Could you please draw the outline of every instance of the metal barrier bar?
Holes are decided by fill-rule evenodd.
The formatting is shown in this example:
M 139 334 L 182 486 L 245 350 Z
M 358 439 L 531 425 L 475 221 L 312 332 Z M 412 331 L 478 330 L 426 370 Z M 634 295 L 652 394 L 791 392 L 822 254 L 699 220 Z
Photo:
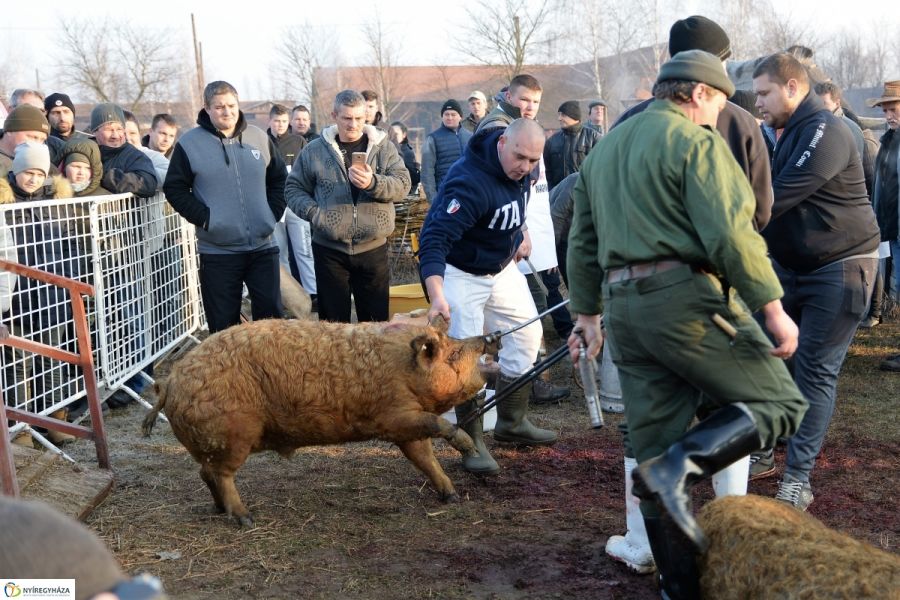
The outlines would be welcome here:
M 18 496 L 19 490 L 15 475 L 15 466 L 9 439 L 7 418 L 94 441 L 98 462 L 101 468 L 110 469 L 108 446 L 93 366 L 92 352 L 87 324 L 87 316 L 81 294 L 92 294 L 94 290 L 90 286 L 27 266 L 0 259 L 0 269 L 9 272 L 66 289 L 69 294 L 77 340 L 76 353 L 70 353 L 54 347 L 9 335 L 5 328 L 0 338 L 0 345 L 17 347 L 45 356 L 72 363 L 81 368 L 86 387 L 92 427 L 88 428 L 16 408 L 2 408 L 2 426 L 7 432 L 0 447 L 0 480 L 2 480 L 4 494 Z M 6 404 L 0 400 L 0 406 Z
M 197 337 L 193 336 L 204 324 L 199 288 L 198 261 L 194 228 L 168 207 L 162 194 L 146 200 L 121 194 L 77 199 L 25 202 L 0 206 L 0 241 L 7 240 L 0 253 L 10 273 L 20 276 L 25 265 L 46 271 L 51 280 L 26 283 L 24 277 L 15 278 L 11 309 L 3 317 L 14 337 L 3 351 L 0 388 L 7 408 L 47 415 L 103 388 L 116 389 L 160 357 Z M 91 378 L 70 371 L 76 356 L 72 347 L 92 347 Z M 50 283 L 65 276 L 77 283 L 78 299 L 71 304 Z M 79 294 L 95 291 L 91 303 L 86 307 Z M 76 324 L 83 318 L 89 324 L 83 335 Z M 12 431 L 27 427 L 18 423 Z

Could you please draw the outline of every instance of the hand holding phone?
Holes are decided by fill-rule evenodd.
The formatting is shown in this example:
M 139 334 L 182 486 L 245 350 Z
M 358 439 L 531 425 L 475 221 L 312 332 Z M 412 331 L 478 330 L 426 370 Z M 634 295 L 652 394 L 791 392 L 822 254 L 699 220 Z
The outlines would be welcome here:
M 362 189 L 368 189 L 372 183 L 373 175 L 371 167 L 366 162 L 367 153 L 363 152 L 353 152 L 351 159 L 351 166 L 348 172 L 348 176 L 351 183 L 356 187 Z

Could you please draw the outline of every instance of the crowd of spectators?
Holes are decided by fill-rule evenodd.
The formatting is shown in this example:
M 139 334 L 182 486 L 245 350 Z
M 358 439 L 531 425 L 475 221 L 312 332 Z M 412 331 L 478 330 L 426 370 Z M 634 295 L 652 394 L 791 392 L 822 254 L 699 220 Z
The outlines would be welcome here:
M 593 188 L 589 177 L 632 177 L 608 184 L 655 195 L 658 181 L 640 181 L 609 157 L 623 135 L 614 129 L 632 118 L 648 123 L 673 106 L 697 106 L 717 112 L 694 120 L 714 132 L 718 160 L 726 161 L 753 202 L 744 235 L 762 240 L 783 295 L 784 312 L 799 325 L 799 345 L 792 355 L 791 375 L 809 408 L 788 444 L 787 468 L 776 497 L 803 510 L 814 500 L 809 479 L 835 405 L 838 374 L 857 328 L 880 325 L 884 299 L 898 294 L 900 275 L 889 259 L 900 251 L 900 81 L 886 81 L 882 95 L 868 103 L 884 111 L 886 130 L 879 138 L 843 103 L 839 86 L 815 79 L 806 49 L 771 55 L 754 66 L 753 92 L 734 90 L 718 67 L 732 52 L 726 33 L 705 17 L 690 17 L 672 26 L 669 43 L 674 80 L 694 87 L 668 86 L 653 99 L 629 108 L 607 131 L 607 101 L 589 101 L 585 118 L 580 101 L 568 99 L 557 107 L 559 127 L 551 136 L 535 121 L 544 89 L 534 77 L 520 73 L 490 103 L 482 90 L 469 93 L 467 114 L 459 100 L 450 97 L 440 105 L 441 125 L 424 138 L 419 159 L 402 121 L 384 122 L 378 93 L 343 89 L 334 99 L 328 125 L 318 129 L 307 106 L 272 105 L 266 132 L 249 123 L 240 108 L 238 89 L 223 80 L 208 84 L 193 127 L 167 114 L 154 115 L 146 132 L 134 114 L 113 103 L 99 103 L 91 110 L 88 131 L 75 130 L 75 106 L 67 93 L 19 89 L 12 94 L 0 134 L 0 205 L 124 193 L 143 199 L 162 192 L 172 209 L 196 227 L 200 264 L 200 289 L 211 334 L 239 323 L 244 288 L 251 298 L 253 319 L 281 318 L 280 278 L 290 272 L 313 297 L 320 320 L 353 321 L 388 321 L 390 274 L 387 241 L 395 229 L 395 202 L 417 194 L 431 205 L 422 233 L 421 278 L 433 301 L 431 313 L 450 317 L 452 333 L 475 336 L 486 323 L 522 322 L 562 300 L 560 274 L 587 258 L 573 253 L 569 230 Z M 40 265 L 73 278 L 80 261 L 53 255 L 69 247 L 51 241 L 69 236 L 70 221 L 53 222 L 46 212 L 31 210 L 0 224 L 0 257 Z M 14 333 L 26 336 L 50 323 L 47 343 L 60 344 L 63 322 L 45 311 L 46 294 L 8 275 L 0 279 L 0 307 L 26 315 Z M 528 396 L 518 392 L 502 409 L 495 439 L 523 445 L 553 444 L 557 433 L 535 427 L 527 419 Z M 538 359 L 543 342 L 539 328 L 524 329 L 500 357 L 501 387 L 509 385 Z M 59 371 L 37 362 L 27 374 L 22 360 L 8 378 L 34 380 L 48 406 L 59 401 Z M 606 550 L 636 570 L 653 570 L 653 558 L 630 531 Z M 465 469 L 482 474 L 498 472 L 475 421 L 466 430 L 477 441 L 477 453 L 464 457 Z M 750 479 L 774 475 L 771 443 L 750 458 Z M 568 391 L 538 380 L 528 392 L 532 401 L 559 401 Z M 557 333 L 567 339 L 575 323 L 565 308 L 552 314 Z M 601 276 L 624 281 L 646 277 L 616 263 Z M 654 244 L 672 232 L 660 225 L 660 238 L 647 239 L 657 258 L 667 258 Z M 899 355 L 887 357 L 880 368 L 900 373 Z M 626 435 L 626 471 L 638 468 Z M 136 376 L 126 384 L 139 394 L 145 379 Z M 128 394 L 108 398 L 111 407 L 129 402 Z M 684 77 L 696 71 L 708 79 L 700 83 Z M 3 360 L 14 363 L 17 351 L 6 349 Z M 462 419 L 476 407 L 466 405 L 457 412 Z M 671 158 L 661 146 L 658 166 Z M 643 154 L 628 146 L 636 165 Z M 640 131 L 633 122 L 620 131 Z M 24 218 L 41 227 L 21 227 Z

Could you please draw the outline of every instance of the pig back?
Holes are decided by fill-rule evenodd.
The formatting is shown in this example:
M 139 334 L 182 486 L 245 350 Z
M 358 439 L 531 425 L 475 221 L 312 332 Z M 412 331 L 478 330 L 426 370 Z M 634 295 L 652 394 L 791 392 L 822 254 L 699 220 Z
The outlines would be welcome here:
M 400 326 L 373 323 L 356 325 L 303 321 L 264 320 L 233 327 L 211 336 L 177 363 L 170 377 L 166 413 L 193 429 L 227 429 L 249 423 L 259 424 L 265 447 L 322 444 L 387 437 L 391 414 L 397 411 L 424 411 L 440 413 L 470 397 L 483 384 L 476 363 L 480 354 L 478 343 L 451 340 L 434 327 Z

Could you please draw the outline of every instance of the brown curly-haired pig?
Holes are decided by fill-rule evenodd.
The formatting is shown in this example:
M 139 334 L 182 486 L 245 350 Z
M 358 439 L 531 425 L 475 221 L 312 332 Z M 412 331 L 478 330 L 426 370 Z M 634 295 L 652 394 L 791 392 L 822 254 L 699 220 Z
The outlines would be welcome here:
M 698 520 L 711 544 L 700 562 L 702 597 L 719 600 L 741 600 L 761 598 L 800 600 L 823 600 L 900 599 L 900 557 L 856 540 L 847 535 L 830 529 L 811 516 L 773 499 L 748 495 L 723 497 L 705 505 L 698 515 Z
M 234 475 L 251 453 L 272 450 L 288 457 L 297 447 L 379 439 L 397 444 L 405 456 L 428 477 L 443 501 L 458 501 L 456 491 L 434 456 L 431 437 L 442 437 L 463 454 L 477 452 L 469 435 L 439 415 L 472 397 L 484 384 L 476 359 L 488 349 L 481 337 L 455 341 L 446 335 L 447 325 L 441 318 L 427 326 L 385 323 L 348 324 L 281 320 L 264 320 L 236 326 L 214 334 L 176 363 L 167 380 L 157 386 L 158 402 L 142 423 L 144 432 L 148 436 L 160 411 L 164 411 L 177 438 L 201 465 L 200 474 L 212 494 L 217 509 L 234 516 L 242 526 L 254 523 L 235 486 Z

